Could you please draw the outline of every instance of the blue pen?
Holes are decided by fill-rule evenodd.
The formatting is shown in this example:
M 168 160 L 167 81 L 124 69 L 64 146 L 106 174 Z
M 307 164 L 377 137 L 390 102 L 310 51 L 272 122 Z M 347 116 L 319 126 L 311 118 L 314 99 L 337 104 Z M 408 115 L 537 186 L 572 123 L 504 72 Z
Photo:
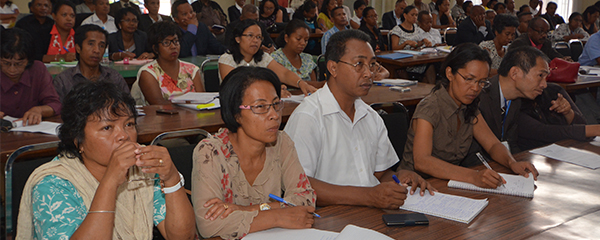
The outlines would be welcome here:
M 68 53 L 69 53 L 69 50 L 65 47 L 63 45 L 63 49 Z
M 269 194 L 269 197 L 285 204 L 290 206 L 294 207 L 297 205 L 288 202 L 282 198 L 272 194 Z M 314 212 L 312 214 L 315 216 L 320 218 L 321 216 Z
M 400 184 L 400 180 L 398 179 L 396 175 L 393 175 L 392 177 L 394 181 L 398 184 Z

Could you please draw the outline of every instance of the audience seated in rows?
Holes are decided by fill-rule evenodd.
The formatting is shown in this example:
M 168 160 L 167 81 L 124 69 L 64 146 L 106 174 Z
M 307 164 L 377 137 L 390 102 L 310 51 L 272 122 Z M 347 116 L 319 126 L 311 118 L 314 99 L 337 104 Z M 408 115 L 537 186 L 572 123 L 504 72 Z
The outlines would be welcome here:
M 414 0 L 413 4 L 410 6 L 412 6 L 416 7 L 418 12 L 422 11 L 426 11 L 431 12 L 431 10 L 428 5 L 422 2 L 422 0 Z
M 494 34 L 491 28 L 491 23 L 485 19 L 485 9 L 481 6 L 473 6 L 468 17 L 457 27 L 456 45 L 461 43 L 470 42 L 477 44 L 483 41 L 490 40 L 494 39 Z
M 231 22 L 228 26 L 225 37 L 228 41 L 225 43 L 228 47 L 230 43 L 229 40 L 233 38 L 233 31 L 243 20 L 250 19 L 258 21 L 259 16 L 257 7 L 251 4 L 246 4 L 242 9 L 242 14 L 239 19 Z M 262 32 L 263 39 L 261 47 L 262 50 L 267 53 L 270 54 L 274 52 L 276 47 L 274 42 L 267 31 L 266 27 L 260 22 L 258 22 Z
M 139 15 L 141 15 L 140 7 L 136 4 L 132 2 L 129 0 L 118 0 L 120 1 L 116 1 L 111 4 L 110 5 L 109 13 L 108 14 L 114 17 L 118 14 L 119 10 L 123 8 L 131 8 Z M 105 30 L 109 31 L 106 29 L 105 29 Z M 94 0 L 96 1 L 98 0 Z
M 402 22 L 402 15 L 404 10 L 407 6 L 406 0 L 397 0 L 392 11 L 387 12 L 383 14 L 382 19 L 382 29 L 389 30 L 393 29 L 396 26 L 400 25 Z
M 352 12 L 351 12 L 349 7 L 343 4 L 344 0 L 336 0 L 337 6 L 341 6 L 344 10 L 345 14 L 346 12 L 347 21 L 350 22 L 352 14 Z
M 226 128 L 222 128 L 214 135 L 200 142 L 196 147 L 193 154 L 192 187 L 192 197 L 197 229 L 204 238 L 218 236 L 224 239 L 236 239 L 250 233 L 277 227 L 284 228 L 310 228 L 314 222 L 312 213 L 315 211 L 316 195 L 299 161 L 294 143 L 286 133 L 278 130 L 281 123 L 283 104 L 281 93 L 281 84 L 276 74 L 268 69 L 256 67 L 240 67 L 233 70 L 224 80 L 219 94 L 221 101 L 221 117 L 225 123 Z M 297 206 L 286 206 L 270 198 L 269 192 Z
M 155 57 L 148 44 L 148 38 L 146 33 L 138 30 L 138 14 L 131 8 L 121 8 L 118 12 L 115 18 L 119 30 L 115 33 L 109 34 L 108 40 L 109 54 L 111 60 L 116 61 L 122 60 L 125 58 L 131 59 L 135 58 L 140 60 L 151 59 Z
M 138 29 L 146 33 L 147 33 L 150 26 L 152 24 L 156 22 L 165 21 L 173 21 L 171 17 L 165 15 L 159 14 L 160 2 L 160 0 L 145 0 L 145 6 L 148 11 L 148 14 L 142 14 L 139 18 Z
M 74 6 L 70 1 L 62 0 L 58 0 L 53 4 L 52 17 L 54 19 L 55 23 L 50 33 L 49 40 L 49 45 L 44 49 L 45 51 L 42 58 L 43 62 L 56 62 L 62 59 L 68 62 L 74 61 L 76 58 L 74 37 L 75 33 L 73 28 L 75 20 Z
M 173 22 L 163 21 L 151 25 L 148 34 L 148 43 L 156 56 L 155 60 L 145 65 L 138 71 L 137 78 L 132 87 L 131 94 L 135 100 L 137 105 L 160 105 L 171 104 L 171 99 L 189 92 L 204 92 L 205 90 L 200 76 L 199 67 L 194 64 L 179 60 L 180 48 L 181 31 Z
M 361 21 L 361 25 L 359 29 L 360 30 L 369 35 L 370 39 L 369 43 L 372 47 L 374 52 L 386 51 L 387 50 L 385 42 L 386 42 L 377 26 L 378 26 L 377 21 L 378 16 L 376 10 L 372 7 L 368 7 L 363 10 L 363 18 Z
M 108 44 L 108 33 L 103 29 L 96 25 L 88 24 L 78 28 L 74 37 L 74 43 L 78 56 L 78 64 L 74 67 L 69 68 L 56 75 L 53 82 L 55 88 L 62 102 L 67 94 L 77 85 L 84 82 L 106 81 L 115 84 L 122 92 L 129 92 L 129 88 L 123 77 L 119 73 L 118 71 L 112 68 L 100 65 L 100 62 Z
M 403 204 L 409 192 L 404 185 L 397 184 L 392 179 L 392 174 L 397 174 L 401 182 L 412 186 L 411 195 L 420 190 L 422 196 L 427 188 L 433 196 L 434 188 L 414 172 L 400 169 L 395 171 L 390 168 L 399 161 L 387 135 L 387 130 L 380 116 L 359 98 L 368 94 L 374 72 L 378 72 L 375 54 L 368 42 L 369 36 L 359 30 L 348 30 L 338 32 L 332 36 L 327 46 L 326 56 L 327 68 L 330 74 L 325 86 L 310 96 L 304 99 L 291 115 L 284 129 L 294 142 L 300 162 L 313 187 L 318 194 L 317 205 L 322 206 L 337 204 L 368 206 L 380 208 L 396 209 Z
M 450 10 L 450 4 L 449 0 L 437 0 L 435 5 L 436 11 L 431 13 L 433 20 L 433 28 L 441 29 L 445 29 L 449 27 L 455 27 L 457 26 L 451 15 Z
M 426 11 L 420 11 L 417 18 L 419 28 L 422 30 L 422 37 L 430 41 L 432 46 L 438 46 L 447 45 L 444 43 L 442 43 L 442 37 L 440 32 L 438 29 L 432 28 L 433 22 L 433 21 L 432 17 L 430 13 Z
M 326 49 L 326 46 L 329 39 L 332 35 L 340 31 L 348 29 L 348 22 L 345 13 L 341 7 L 335 7 L 331 12 L 331 20 L 333 21 L 334 25 L 334 26 L 324 33 L 321 40 L 321 50 Z
M 534 17 L 529 23 L 528 29 L 527 33 L 522 34 L 511 43 L 509 47 L 509 51 L 513 48 L 524 46 L 531 46 L 535 47 L 543 52 L 547 57 L 551 59 L 558 58 L 563 58 L 563 55 L 556 51 L 553 47 L 551 41 L 548 37 L 549 33 L 549 24 L 544 18 L 540 17 Z M 567 56 L 566 58 L 571 59 Z
M 76 6 L 75 10 L 77 15 L 78 14 L 89 13 L 94 13 L 95 9 L 95 7 L 94 0 L 84 0 L 83 2 L 77 5 Z
M 388 33 L 392 35 L 391 38 L 391 45 L 393 50 L 412 49 L 416 49 L 422 46 L 431 46 L 431 42 L 427 39 L 422 37 L 423 30 L 418 27 L 417 23 L 418 15 L 417 8 L 413 6 L 409 6 L 404 9 L 402 17 L 402 24 L 396 26 Z
M 334 23 L 331 19 L 333 16 L 333 12 L 332 14 L 333 9 L 337 7 L 337 4 L 335 0 L 323 0 L 322 4 L 320 8 L 320 12 L 317 19 L 318 24 L 321 29 L 321 30 L 325 32 L 334 27 Z
M 11 1 L 7 0 L 4 0 L 0 2 L 0 19 L 1 25 L 5 28 L 11 28 L 15 23 L 20 13 L 18 6 Z
M 50 32 L 52 31 L 54 24 L 54 20 L 48 16 L 52 10 L 52 4 L 50 0 L 32 0 L 29 4 L 29 9 L 32 14 L 25 16 L 16 23 L 15 27 L 25 30 L 33 36 L 35 36 L 36 40 L 32 42 L 34 50 L 34 54 L 33 59 L 41 61 L 47 50 L 50 43 Z
M 584 47 L 581 55 L 578 60 L 581 65 L 586 66 L 593 66 L 600 65 L 600 33 L 597 32 L 591 36 L 590 37 Z
M 486 21 L 489 21 L 491 26 L 493 26 L 493 21 L 495 16 L 497 15 L 495 11 L 491 9 L 487 10 L 486 9 L 485 16 Z M 493 30 L 491 27 L 490 29 L 493 31 Z
M 142 146 L 137 143 L 137 138 L 135 102 L 127 92 L 123 92 L 116 85 L 103 81 L 79 84 L 63 100 L 62 124 L 58 131 L 59 145 L 58 150 L 59 154 L 51 161 L 44 164 L 31 173 L 24 187 L 19 210 L 16 239 L 85 238 L 120 239 L 152 239 L 153 229 L 155 226 L 163 237 L 177 239 L 193 239 L 195 234 L 193 209 L 182 186 L 184 181 L 172 161 L 169 153 L 165 147 L 157 146 Z M 57 215 L 65 218 L 55 222 Z M 48 204 L 48 199 L 52 199 L 53 204 Z
M 495 37 L 493 40 L 483 41 L 478 45 L 482 48 L 487 51 L 490 56 L 491 60 L 490 70 L 489 72 L 490 76 L 496 75 L 501 62 L 506 53 L 507 46 L 515 39 L 515 33 L 516 29 L 519 25 L 518 19 L 512 15 L 504 14 L 500 14 L 495 17 L 493 26 Z
M 482 89 L 490 86 L 488 79 L 491 60 L 487 52 L 471 42 L 459 45 L 450 53 L 442 65 L 442 78 L 433 89 L 433 93 L 426 97 L 418 104 L 412 119 L 402 161 L 400 165 L 401 169 L 412 169 L 427 175 L 442 179 L 447 179 L 470 183 L 480 187 L 489 188 L 495 188 L 506 183 L 498 173 L 491 169 L 477 170 L 466 168 L 473 165 L 467 157 L 471 143 L 475 140 L 491 155 L 492 159 L 516 173 L 527 177 L 530 172 L 537 178 L 537 170 L 530 162 L 517 162 L 510 153 L 495 136 L 488 126 L 482 114 L 478 111 L 479 95 Z
M 546 7 L 546 13 L 540 16 L 547 20 L 550 26 L 550 30 L 555 30 L 555 29 L 558 24 L 562 24 L 566 22 L 564 20 L 560 15 L 556 14 L 557 6 L 558 5 L 554 2 L 548 2 L 548 3 Z
M 219 25 L 223 27 L 227 27 L 227 21 L 225 13 L 217 2 L 210 0 L 197 0 L 191 4 L 192 7 L 198 19 L 198 21 L 204 24 L 212 34 L 214 34 L 219 39 L 224 39 L 224 35 L 225 29 L 221 28 L 213 28 L 214 25 Z
M 533 19 L 533 15 L 531 13 L 527 12 L 521 12 L 518 14 L 519 26 L 516 32 L 516 37 L 518 37 L 524 33 L 527 33 L 528 25 L 529 27 L 529 22 Z
M 352 16 L 349 22 L 352 29 L 357 29 L 360 27 L 362 16 L 363 10 L 367 7 L 364 1 L 362 0 L 356 0 L 353 5 L 354 13 L 353 18 Z M 385 18 L 385 13 L 384 16 L 382 19 Z
M 456 23 L 458 25 L 463 20 L 467 17 L 466 12 L 463 7 L 465 3 L 465 1 L 463 0 L 456 0 L 455 4 L 451 9 L 451 15 L 453 19 Z
M 299 7 L 293 15 L 293 19 L 298 19 L 305 22 L 309 27 L 311 33 L 323 33 L 323 32 L 317 21 L 318 11 L 317 5 L 312 1 L 311 0 L 307 0 L 304 4 Z
M 541 0 L 529 0 L 529 4 L 528 4 L 530 11 L 534 17 L 538 17 L 541 16 L 542 7 L 543 5 L 543 1 Z
M 515 16 L 517 16 L 517 11 L 515 9 L 515 4 L 514 0 L 504 0 L 504 4 L 506 5 L 506 13 Z
M 598 31 L 598 26 L 595 22 L 599 19 L 600 13 L 600 9 L 599 9 L 595 6 L 590 6 L 586 8 L 582 14 L 583 20 L 582 27 L 590 36 Z
M 523 5 L 519 8 L 519 12 L 517 14 L 521 13 L 525 13 L 525 12 L 529 13 L 533 15 L 531 12 L 531 7 L 530 9 L 529 5 L 525 4 Z
M 91 24 L 97 25 L 104 29 L 110 34 L 115 32 L 119 29 L 117 29 L 114 17 L 112 17 L 116 15 L 116 11 L 113 15 L 109 15 L 109 11 L 111 8 L 107 0 L 95 0 L 95 13 L 87 18 L 81 23 L 82 25 Z M 120 2 L 117 2 L 113 4 L 120 4 Z
M 252 66 L 268 68 L 275 72 L 281 81 L 287 85 L 300 88 L 304 94 L 312 93 L 317 89 L 305 82 L 295 73 L 287 69 L 277 62 L 268 54 L 262 51 L 260 47 L 263 38 L 261 29 L 256 20 L 247 19 L 238 24 L 233 31 L 233 36 L 230 40 L 229 50 L 219 58 L 219 75 L 222 80 L 234 69 L 241 66 Z
M 287 15 L 287 11 L 282 10 L 279 6 L 275 0 L 262 0 L 259 6 L 259 21 L 268 28 L 276 23 L 280 23 L 284 22 L 284 15 Z
M 506 10 L 506 5 L 503 3 L 496 3 L 494 6 L 493 10 L 498 14 L 503 14 L 507 13 Z
M 212 54 L 219 55 L 224 53 L 226 49 L 210 32 L 206 25 L 198 21 L 196 14 L 190 4 L 185 0 L 176 0 L 171 7 L 172 16 L 182 32 L 182 37 L 180 40 L 181 48 L 179 57 L 185 57 Z
M 228 10 L 229 22 L 231 23 L 237 20 L 239 20 L 242 12 L 242 7 L 245 5 L 246 1 L 247 0 L 235 0 L 235 4 L 229 7 Z
M 569 41 L 572 39 L 578 39 L 584 41 L 588 41 L 590 35 L 586 31 L 581 28 L 583 19 L 581 13 L 575 12 L 570 15 L 568 23 L 562 23 L 557 27 L 552 36 L 554 41 Z
M 43 118 L 61 114 L 61 103 L 57 93 L 52 84 L 52 79 L 44 64 L 34 59 L 33 37 L 24 30 L 17 28 L 12 29 L 3 30 L 0 37 L 1 41 L 1 50 L 0 59 L 1 71 L 0 80 L 1 86 L 0 113 L 0 117 L 9 116 L 22 119 L 25 126 L 39 124 Z
M 284 30 L 277 39 L 277 44 L 280 48 L 273 52 L 271 55 L 273 59 L 287 69 L 295 73 L 305 81 L 316 81 L 316 69 L 317 65 L 310 54 L 304 53 L 303 52 L 309 41 L 309 28 L 305 23 L 298 19 L 292 19 L 286 26 Z

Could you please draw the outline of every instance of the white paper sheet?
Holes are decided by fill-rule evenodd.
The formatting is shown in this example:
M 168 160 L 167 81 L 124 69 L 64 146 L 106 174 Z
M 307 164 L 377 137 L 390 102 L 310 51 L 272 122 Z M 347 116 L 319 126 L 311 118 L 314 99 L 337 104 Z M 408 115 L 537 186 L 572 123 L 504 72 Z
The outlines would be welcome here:
M 212 101 L 218 97 L 219 93 L 217 92 L 188 92 L 188 93 L 175 97 L 170 100 L 174 103 L 195 103 L 204 104 L 212 102 Z
M 421 213 L 469 224 L 488 204 L 488 199 L 483 199 L 479 200 L 437 192 L 432 197 L 427 190 L 423 197 L 416 193 L 412 195 L 408 194 L 403 206 L 399 207 L 402 209 Z
M 600 167 L 600 155 L 590 152 L 577 149 L 564 147 L 556 144 L 552 144 L 545 147 L 534 149 L 529 152 L 541 155 L 561 161 L 568 162 L 574 164 L 592 169 L 596 169 Z
M 293 95 L 290 97 L 281 99 L 284 101 L 294 102 L 301 103 L 305 96 L 302 94 L 300 95 Z
M 290 240 L 303 240 L 307 239 L 322 240 L 335 240 L 339 233 L 334 232 L 315 229 L 292 229 L 274 228 L 266 230 L 249 234 L 242 239 L 247 240 L 283 240 L 281 239 Z
M 57 129 L 60 124 L 54 122 L 42 121 L 40 124 L 27 126 L 22 127 L 22 123 L 20 123 L 20 127 L 16 127 L 11 129 L 10 131 L 32 132 L 36 132 L 54 135 L 57 135 Z M 22 121 L 17 121 L 20 122 Z

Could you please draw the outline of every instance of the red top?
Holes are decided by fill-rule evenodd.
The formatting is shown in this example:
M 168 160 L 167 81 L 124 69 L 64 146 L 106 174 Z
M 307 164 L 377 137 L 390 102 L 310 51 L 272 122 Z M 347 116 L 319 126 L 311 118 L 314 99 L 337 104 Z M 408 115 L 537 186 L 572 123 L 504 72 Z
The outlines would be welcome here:
M 51 35 L 51 39 L 50 44 L 48 48 L 47 55 L 49 55 L 66 54 L 67 52 L 64 48 L 65 48 L 70 52 L 76 52 L 75 48 L 74 37 L 75 32 L 72 28 L 67 38 L 66 44 L 63 46 L 63 41 L 56 27 L 56 25 L 54 25 L 50 33 Z
M 541 49 L 543 45 L 543 43 L 539 45 L 536 45 L 531 39 L 530 37 L 530 42 L 532 46 L 540 50 L 541 50 Z

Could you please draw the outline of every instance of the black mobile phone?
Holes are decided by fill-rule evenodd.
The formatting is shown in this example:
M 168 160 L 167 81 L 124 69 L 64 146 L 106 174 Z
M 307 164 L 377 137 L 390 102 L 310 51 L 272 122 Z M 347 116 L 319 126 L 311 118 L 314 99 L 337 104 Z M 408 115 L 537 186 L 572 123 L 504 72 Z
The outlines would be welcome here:
M 387 226 L 407 226 L 424 225 L 428 225 L 429 221 L 425 215 L 420 213 L 411 213 L 409 214 L 386 214 L 382 216 L 383 220 Z
M 178 111 L 174 109 L 158 109 L 157 108 L 156 113 L 166 114 L 173 115 L 178 113 Z

